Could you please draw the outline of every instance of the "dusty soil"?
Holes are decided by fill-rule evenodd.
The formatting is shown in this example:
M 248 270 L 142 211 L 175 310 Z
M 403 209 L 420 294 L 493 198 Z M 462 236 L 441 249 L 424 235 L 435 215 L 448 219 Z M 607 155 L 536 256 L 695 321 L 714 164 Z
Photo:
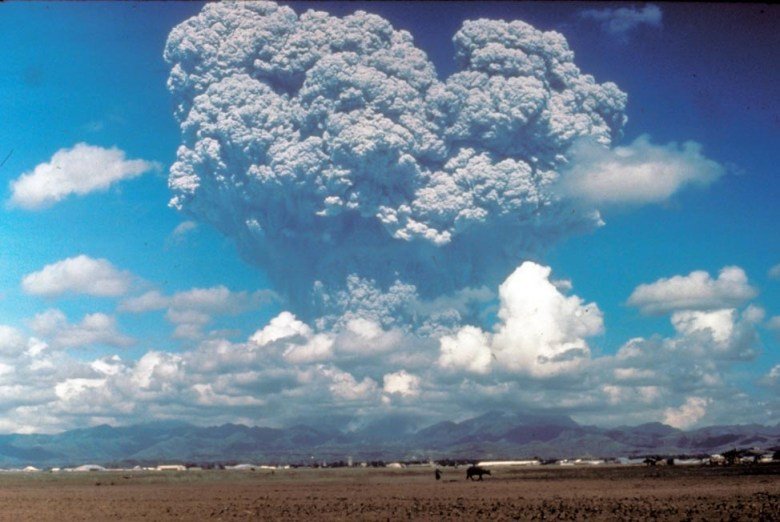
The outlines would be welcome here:
M 248 472 L 207 471 L 171 472 L 123 472 L 0 474 L 0 520 L 155 520 L 295 520 L 314 519 L 397 520 L 401 519 L 490 520 L 727 520 L 780 521 L 780 465 L 757 465 L 731 468 L 636 468 L 618 467 L 564 468 L 549 466 L 531 469 L 497 469 L 482 482 L 466 482 L 465 469 L 444 468 L 442 480 L 436 482 L 432 468 L 382 469 L 301 469 Z

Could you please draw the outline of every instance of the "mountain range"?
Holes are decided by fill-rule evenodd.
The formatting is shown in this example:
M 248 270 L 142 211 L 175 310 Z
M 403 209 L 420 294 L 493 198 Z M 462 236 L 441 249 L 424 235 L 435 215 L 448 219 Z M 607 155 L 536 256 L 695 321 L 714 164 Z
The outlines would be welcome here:
M 38 467 L 81 465 L 85 463 L 110 464 L 149 464 L 176 462 L 198 464 L 240 462 L 283 464 L 304 464 L 345 461 L 350 457 L 355 461 L 453 459 L 514 459 L 535 457 L 545 459 L 586 457 L 602 458 L 626 456 L 711 454 L 729 450 L 755 447 L 767 450 L 780 448 L 780 425 L 720 425 L 685 431 L 659 423 L 604 428 L 580 425 L 567 416 L 493 411 L 461 422 L 441 422 L 418 430 L 401 419 L 389 418 L 352 431 L 299 424 L 285 428 L 252 427 L 235 424 L 201 427 L 181 422 L 157 422 L 121 427 L 103 425 L 53 434 L 0 434 L 0 467 L 20 467 L 30 465 Z

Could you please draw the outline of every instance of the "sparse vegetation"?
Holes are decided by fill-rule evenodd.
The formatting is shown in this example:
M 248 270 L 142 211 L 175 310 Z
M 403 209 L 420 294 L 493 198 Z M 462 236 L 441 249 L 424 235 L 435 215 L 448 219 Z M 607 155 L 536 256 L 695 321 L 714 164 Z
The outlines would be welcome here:
M 12 473 L 0 473 L 0 496 L 4 505 L 3 517 L 12 520 L 58 521 L 63 520 L 255 520 L 260 519 L 319 520 L 456 519 L 588 520 L 597 519 L 620 520 L 777 520 L 780 513 L 780 464 L 710 467 L 661 466 L 654 468 L 639 466 L 501 468 L 494 469 L 492 479 L 474 483 L 464 480 L 464 469 L 443 468 L 440 482 L 436 481 L 430 467 L 419 466 L 400 469 L 354 468 L 303 468 L 263 472 L 215 471 L 194 472 Z

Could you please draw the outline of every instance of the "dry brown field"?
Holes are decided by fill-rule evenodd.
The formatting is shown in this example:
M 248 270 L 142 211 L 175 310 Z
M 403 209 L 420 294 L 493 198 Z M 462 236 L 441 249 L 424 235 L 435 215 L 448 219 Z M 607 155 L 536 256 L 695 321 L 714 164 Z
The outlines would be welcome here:
M 756 465 L 730 468 L 690 467 L 576 467 L 498 468 L 482 482 L 465 481 L 465 468 L 443 468 L 443 479 L 436 482 L 432 468 L 378 469 L 304 469 L 248 471 L 34 473 L 0 473 L 0 520 L 62 521 L 67 520 L 109 521 L 114 520 L 409 520 L 727 520 L 780 521 L 780 465 Z

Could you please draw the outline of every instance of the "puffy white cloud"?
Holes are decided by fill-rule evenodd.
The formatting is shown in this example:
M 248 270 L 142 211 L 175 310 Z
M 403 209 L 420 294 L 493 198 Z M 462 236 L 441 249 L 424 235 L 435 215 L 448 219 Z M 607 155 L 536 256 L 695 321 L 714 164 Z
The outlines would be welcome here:
M 780 331 L 780 316 L 773 316 L 767 321 L 767 325 L 766 325 L 769 329 L 777 331 Z
M 286 310 L 274 318 L 263 328 L 252 335 L 249 341 L 260 347 L 270 351 L 276 347 L 283 347 L 282 356 L 287 363 L 299 365 L 326 361 L 336 358 L 353 361 L 360 360 L 364 361 L 395 352 L 394 356 L 400 356 L 406 340 L 403 332 L 393 329 L 386 330 L 378 323 L 369 319 L 353 316 L 338 323 L 333 330 L 318 333 Z
M 742 317 L 747 321 L 751 323 L 757 324 L 763 321 L 766 316 L 766 311 L 762 307 L 752 304 L 748 305 L 742 313 Z
M 9 356 L 17 355 L 27 349 L 27 338 L 18 329 L 5 325 L 0 325 L 0 355 Z
M 506 371 L 527 374 L 536 377 L 548 377 L 573 371 L 589 358 L 590 350 L 585 338 L 601 333 L 603 329 L 602 313 L 595 304 L 585 304 L 580 297 L 563 295 L 549 279 L 551 269 L 531 262 L 525 262 L 513 272 L 499 288 L 500 306 L 498 313 L 499 322 L 491 336 L 474 327 L 464 327 L 454 336 L 446 336 L 441 339 L 439 364 L 445 367 L 460 368 L 477 373 L 486 373 L 491 363 L 491 358 L 495 358 L 495 366 Z
M 637 338 L 630 340 L 613 356 L 604 356 L 593 360 L 590 369 L 592 382 L 586 389 L 601 381 L 604 397 L 613 407 L 612 414 L 617 418 L 634 415 L 644 410 L 644 418 L 654 418 L 673 425 L 686 428 L 700 423 L 705 413 L 711 421 L 734 423 L 734 405 L 757 401 L 756 397 L 748 398 L 736 384 L 735 372 L 739 372 L 737 364 L 754 359 L 761 345 L 755 326 L 763 319 L 763 311 L 754 306 L 749 306 L 741 311 L 731 309 L 708 311 L 680 311 L 673 314 L 671 320 L 676 332 L 674 336 L 666 338 L 657 335 L 647 339 Z M 640 415 L 635 421 L 643 421 Z
M 385 394 L 390 395 L 396 394 L 403 397 L 413 397 L 419 395 L 420 391 L 420 378 L 413 374 L 407 373 L 404 369 L 396 372 L 386 374 L 383 378 L 383 390 Z
M 628 304 L 639 307 L 643 313 L 655 314 L 685 309 L 704 310 L 737 306 L 756 296 L 757 292 L 748 282 L 747 274 L 740 267 L 731 266 L 722 268 L 715 280 L 706 271 L 695 271 L 686 276 L 676 276 L 669 278 L 663 278 L 653 283 L 639 285 L 632 293 L 628 300 Z
M 113 184 L 125 179 L 133 178 L 151 170 L 160 169 L 160 164 L 139 159 L 131 160 L 126 159 L 124 151 L 114 147 L 108 149 L 84 143 L 77 143 L 74 147 L 57 151 L 48 162 L 40 164 L 31 172 L 24 173 L 10 184 L 12 194 L 11 203 L 26 209 L 34 210 L 50 206 L 72 194 L 83 195 L 91 192 L 105 190 Z
M 48 340 L 51 346 L 55 348 L 70 348 L 94 345 L 105 345 L 117 347 L 126 347 L 135 343 L 134 339 L 123 334 L 118 330 L 115 317 L 100 313 L 96 313 L 85 315 L 80 323 L 73 324 L 69 323 L 64 313 L 56 309 L 50 309 L 35 316 L 30 322 L 31 329 L 38 335 Z
M 183 377 L 183 359 L 181 355 L 155 351 L 149 351 L 136 362 L 132 370 L 130 378 L 133 384 L 142 389 L 154 389 L 158 390 L 167 387 L 175 386 L 176 381 Z
M 324 334 L 317 334 L 310 339 L 303 345 L 290 344 L 285 351 L 283 356 L 289 363 L 296 364 L 317 362 L 329 360 L 333 357 L 333 349 L 334 341 L 331 336 Z
M 633 6 L 629 7 L 608 8 L 596 9 L 585 9 L 579 12 L 579 16 L 584 19 L 589 19 L 599 22 L 604 31 L 617 37 L 625 39 L 629 33 L 641 25 L 645 25 L 655 27 L 660 27 L 662 23 L 662 11 L 656 4 L 646 4 L 642 9 Z
M 732 335 L 734 327 L 734 318 L 737 312 L 732 309 L 725 309 L 708 312 L 696 311 L 679 311 L 674 313 L 670 319 L 675 329 L 683 335 L 690 335 L 696 332 L 708 331 L 714 341 L 722 343 L 729 339 Z
M 723 175 L 725 171 L 722 166 L 701 154 L 701 146 L 694 142 L 686 142 L 679 148 L 677 144 L 657 145 L 650 143 L 648 136 L 641 136 L 629 145 L 609 149 L 595 143 L 581 140 L 573 147 L 571 165 L 563 174 L 560 191 L 567 196 L 597 204 L 637 204 L 663 202 L 687 185 L 708 185 Z
M 311 335 L 311 329 L 304 323 L 296 319 L 295 315 L 287 311 L 283 311 L 269 322 L 263 329 L 259 330 L 252 335 L 250 340 L 259 346 L 264 346 L 279 340 L 298 336 L 306 338 Z
M 780 263 L 778 263 L 770 268 L 768 272 L 768 276 L 772 279 L 776 280 L 780 279 Z
M 214 3 L 171 31 L 164 54 L 172 69 L 168 84 L 176 102 L 183 140 L 170 174 L 173 204 L 235 238 L 244 255 L 263 267 L 290 298 L 295 313 L 309 321 L 322 313 L 310 304 L 313 284 L 318 280 L 329 294 L 344 288 L 351 273 L 385 291 L 398 281 L 413 285 L 427 301 L 466 288 L 494 287 L 527 254 L 536 252 L 565 235 L 593 228 L 601 222 L 596 211 L 560 198 L 555 190 L 560 169 L 566 165 L 571 144 L 584 136 L 608 147 L 624 125 L 626 96 L 612 83 L 599 84 L 578 69 L 565 39 L 559 33 L 539 31 L 521 21 L 467 21 L 453 39 L 459 70 L 444 82 L 437 78 L 434 68 L 405 31 L 397 31 L 383 18 L 361 12 L 340 19 L 314 10 L 301 14 L 272 3 Z
M 697 397 L 688 397 L 685 402 L 677 408 L 668 408 L 664 410 L 664 423 L 677 428 L 684 429 L 691 427 L 701 420 L 707 412 L 707 408 L 710 402 L 709 398 Z
M 735 309 L 725 309 L 710 311 L 699 311 L 691 310 L 674 312 L 671 317 L 671 322 L 676 332 L 676 336 L 670 338 L 634 339 L 625 344 L 617 353 L 616 358 L 622 367 L 639 372 L 653 366 L 662 366 L 661 362 L 666 361 L 671 365 L 679 365 L 679 368 L 668 368 L 673 372 L 692 366 L 708 367 L 714 371 L 720 366 L 732 364 L 737 361 L 753 360 L 759 352 L 761 345 L 755 326 L 760 322 L 762 316 L 750 306 L 741 312 Z
M 47 265 L 39 271 L 28 274 L 22 279 L 22 289 L 29 294 L 51 297 L 67 293 L 84 294 L 95 296 L 117 296 L 125 294 L 130 288 L 134 277 L 130 272 L 119 270 L 106 259 L 95 259 L 82 254 L 78 256 L 69 258 Z
M 711 357 L 741 360 L 751 360 L 757 355 L 760 343 L 754 326 L 764 318 L 762 314 L 749 307 L 741 315 L 734 309 L 727 309 L 704 312 L 700 311 L 681 311 L 673 313 L 671 320 L 676 331 L 682 335 L 688 350 L 693 350 Z
M 330 380 L 328 387 L 333 396 L 339 399 L 350 401 L 360 400 L 369 398 L 375 395 L 378 389 L 377 383 L 372 379 L 367 377 L 358 382 L 352 374 L 342 371 L 332 366 L 318 366 L 319 372 Z
M 499 363 L 512 371 L 527 371 L 534 375 L 544 375 L 576 368 L 580 360 L 589 356 L 590 350 L 584 338 L 603 333 L 602 313 L 594 303 L 586 304 L 577 296 L 564 296 L 549 280 L 550 268 L 526 261 L 499 288 L 501 304 L 498 315 L 502 322 L 496 331 L 493 340 L 494 352 Z
M 122 359 L 118 355 L 109 356 L 95 360 L 90 363 L 90 367 L 97 373 L 110 376 L 119 374 L 124 367 Z
M 493 354 L 490 347 L 490 336 L 477 327 L 467 326 L 460 329 L 455 336 L 445 336 L 440 339 L 441 347 L 441 354 L 438 361 L 439 365 L 445 368 L 462 369 L 473 373 L 484 374 L 490 371 Z
M 106 383 L 105 379 L 71 378 L 70 378 L 55 385 L 55 393 L 58 398 L 66 402 L 71 400 L 80 398 L 85 390 L 102 386 Z
M 210 323 L 215 315 L 234 315 L 242 313 L 276 299 L 276 294 L 268 289 L 251 293 L 245 291 L 233 292 L 223 285 L 207 288 L 195 288 L 166 296 L 154 289 L 141 295 L 123 300 L 118 307 L 119 312 L 140 313 L 166 309 L 166 319 L 175 325 L 174 337 L 187 339 L 197 339 L 203 336 L 203 328 Z

